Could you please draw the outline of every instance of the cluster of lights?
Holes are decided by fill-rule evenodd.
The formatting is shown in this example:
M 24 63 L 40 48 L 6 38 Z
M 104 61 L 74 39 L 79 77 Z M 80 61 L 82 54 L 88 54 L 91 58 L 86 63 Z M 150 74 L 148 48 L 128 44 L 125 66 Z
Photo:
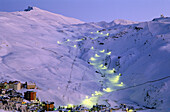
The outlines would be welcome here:
M 95 32 L 91 32 L 91 34 L 95 34 L 99 35 L 103 37 L 111 35 L 108 33 L 104 34 L 103 32 L 97 31 Z M 96 38 L 91 38 L 92 40 L 100 38 L 98 37 L 94 37 Z
M 93 66 L 97 69 L 101 71 L 100 72 L 108 76 L 106 77 L 109 81 L 107 86 L 109 87 L 103 89 L 103 91 L 96 91 L 92 94 L 91 94 L 90 98 L 89 96 L 85 96 L 87 97 L 82 101 L 82 104 L 86 106 L 87 107 L 91 107 L 97 103 L 99 98 L 106 93 L 109 93 L 114 91 L 114 87 L 122 87 L 124 86 L 123 82 L 119 83 L 120 81 L 121 74 L 117 75 L 116 76 L 114 67 L 113 69 L 108 69 L 108 67 L 103 65 L 102 63 L 103 61 L 101 60 L 105 59 L 106 56 L 111 55 L 111 51 L 107 52 L 106 51 L 105 49 L 101 50 L 99 50 L 95 49 L 93 46 L 89 49 L 97 51 L 97 52 L 94 56 L 89 59 L 90 60 L 89 64 Z M 68 39 L 64 42 L 63 43 L 59 41 L 57 41 L 58 44 L 62 44 L 70 42 L 77 42 L 85 40 L 83 39 L 85 38 L 80 38 L 82 39 L 72 40 Z M 104 32 L 100 32 L 98 31 L 96 32 L 91 32 L 91 34 L 98 34 L 102 36 L 109 36 L 109 33 L 105 34 L 102 33 Z M 77 48 L 77 47 L 78 46 L 74 45 L 70 47 Z M 91 39 L 97 39 L 98 37 L 94 38 Z

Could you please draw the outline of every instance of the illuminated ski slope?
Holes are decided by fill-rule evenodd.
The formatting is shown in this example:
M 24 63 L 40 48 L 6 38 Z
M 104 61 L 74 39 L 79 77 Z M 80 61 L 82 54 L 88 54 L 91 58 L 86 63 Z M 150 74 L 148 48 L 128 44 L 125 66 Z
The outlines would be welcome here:
M 42 100 L 54 101 L 56 105 L 79 104 L 83 104 L 89 106 L 97 102 L 101 104 L 107 104 L 106 99 L 113 106 L 121 103 L 139 105 L 139 106 L 156 107 L 157 111 L 169 109 L 170 99 L 168 86 L 170 82 L 168 77 L 170 72 L 169 65 L 170 56 L 169 39 L 170 35 L 169 26 L 170 28 L 169 18 L 158 18 L 153 21 L 140 23 L 127 22 L 124 20 L 123 24 L 114 22 L 85 23 L 75 19 L 65 17 L 44 11 L 35 7 L 35 10 L 28 12 L 14 12 L 10 13 L 4 12 L 0 12 L 0 80 L 10 80 L 33 81 L 38 85 L 37 95 Z
M 114 91 L 115 88 L 116 90 L 116 87 L 122 87 L 124 86 L 123 82 L 119 83 L 119 78 L 120 80 L 121 73 L 117 74 L 114 68 L 110 70 L 105 66 L 103 65 L 104 63 L 104 61 L 103 61 L 106 57 L 107 56 L 111 55 L 111 52 L 106 52 L 105 54 L 105 49 L 101 50 L 97 49 L 96 50 L 93 46 L 87 49 L 93 50 L 94 54 L 95 53 L 94 57 L 92 57 L 88 60 L 91 61 L 88 63 L 94 67 L 94 68 L 100 72 L 101 77 L 103 77 L 108 80 L 106 85 L 104 85 L 106 87 L 103 87 L 103 85 L 104 80 L 99 80 L 99 82 L 102 82 L 101 89 L 100 91 L 96 91 L 89 97 L 90 96 L 86 96 L 86 100 L 85 98 L 82 102 L 82 104 L 90 108 L 97 103 L 101 96 L 102 96 L 106 93 L 108 93 Z M 70 45 L 73 44 L 74 42 L 78 42 L 86 40 L 84 39 L 86 38 L 82 38 L 80 39 L 74 40 L 66 39 L 66 41 L 62 42 L 58 41 L 56 42 L 60 45 L 66 45 L 73 48 L 77 49 L 77 45 Z M 100 38 L 99 37 L 101 38 L 105 36 L 109 36 L 109 33 L 105 34 L 104 34 L 101 32 L 100 34 L 98 30 L 96 33 L 95 32 L 91 32 L 91 34 L 97 34 L 98 35 L 94 38 L 89 38 L 93 40 Z M 69 44 L 70 42 L 71 44 Z

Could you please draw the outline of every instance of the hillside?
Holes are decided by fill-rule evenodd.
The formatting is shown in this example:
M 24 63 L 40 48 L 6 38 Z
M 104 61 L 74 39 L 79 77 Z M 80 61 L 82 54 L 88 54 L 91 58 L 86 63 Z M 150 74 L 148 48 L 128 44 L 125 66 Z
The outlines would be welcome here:
M 23 82 L 28 81 L 36 82 L 36 83 L 40 89 L 37 90 L 38 97 L 42 100 L 54 101 L 56 105 L 78 104 L 82 104 L 89 106 L 98 102 L 103 104 L 107 104 L 106 99 L 113 106 L 123 103 L 146 108 L 154 108 L 154 111 L 165 112 L 169 109 L 170 101 L 170 89 L 168 89 L 170 74 L 169 63 L 170 57 L 170 18 L 157 18 L 152 21 L 138 23 L 125 20 L 115 20 L 109 23 L 105 22 L 94 23 L 86 23 L 76 19 L 65 17 L 61 15 L 51 13 L 35 7 L 31 11 L 11 12 L 0 12 L 0 80 L 19 80 Z

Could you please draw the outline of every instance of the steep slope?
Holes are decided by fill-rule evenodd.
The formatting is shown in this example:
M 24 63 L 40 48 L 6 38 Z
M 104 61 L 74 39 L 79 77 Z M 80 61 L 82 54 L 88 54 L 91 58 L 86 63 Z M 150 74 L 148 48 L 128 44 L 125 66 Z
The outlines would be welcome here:
M 102 31 L 102 33 L 99 32 L 98 34 L 103 34 L 110 33 L 110 36 L 100 37 L 95 40 L 91 40 L 91 45 L 98 49 L 112 52 L 112 55 L 108 58 L 103 59 L 105 64 L 107 68 L 115 68 L 117 73 L 113 74 L 121 73 L 122 75 L 119 80 L 119 82 L 125 85 L 121 88 L 115 87 L 115 83 L 109 82 L 111 83 L 105 83 L 105 88 L 109 87 L 112 91 L 108 92 L 108 94 L 103 96 L 103 99 L 107 99 L 111 102 L 130 104 L 134 104 L 142 106 L 148 108 L 159 109 L 156 111 L 166 112 L 169 108 L 170 99 L 169 96 L 170 91 L 168 88 L 168 84 L 170 83 L 169 66 L 170 64 L 168 60 L 170 60 L 169 44 L 170 34 L 169 29 L 170 25 L 167 21 L 168 18 L 160 18 L 159 21 L 153 21 L 136 24 L 129 25 L 125 25 L 113 26 Z M 115 80 L 114 77 L 106 76 L 107 82 L 111 79 Z M 88 39 L 88 42 L 83 44 L 87 47 L 87 43 L 90 43 Z M 103 74 L 107 75 L 103 71 L 102 75 Z M 89 53 L 87 52 L 85 55 Z
M 99 88 L 97 77 L 93 68 L 89 68 L 87 63 L 77 58 L 76 54 L 77 52 L 76 50 L 68 46 L 61 46 L 57 44 L 57 40 L 62 40 L 67 37 L 72 35 L 72 32 L 68 31 L 62 31 L 58 28 L 64 25 L 69 25 L 73 23 L 82 23 L 80 20 L 72 19 L 58 15 L 53 14 L 49 12 L 34 8 L 35 9 L 28 12 L 11 12 L 13 13 L 1 12 L 0 15 L 0 63 L 0 74 L 1 80 L 10 80 L 31 81 L 36 83 L 41 90 L 37 90 L 39 98 L 43 100 L 53 101 L 57 104 L 64 105 L 70 103 L 75 103 L 80 104 L 87 94 Z M 95 85 L 93 87 L 89 85 Z M 89 91 L 83 91 L 88 90 Z
M 140 23 L 132 22 L 124 20 L 116 20 L 109 23 L 105 22 L 95 23 L 84 23 L 78 20 L 72 19 L 58 15 L 36 8 L 33 10 L 26 12 L 14 12 L 12 13 L 0 12 L 0 72 L 1 80 L 12 80 L 31 81 L 36 82 L 39 88 L 37 91 L 40 99 L 55 101 L 56 105 L 77 104 L 82 104 L 89 106 L 97 102 L 107 104 L 106 99 L 113 106 L 122 103 L 134 105 L 144 108 L 151 108 L 156 109 L 153 111 L 166 112 L 169 108 L 170 102 L 168 84 L 170 83 L 169 76 L 169 64 L 170 50 L 169 46 L 170 36 L 169 28 L 170 28 L 169 18 L 158 18 L 153 21 Z

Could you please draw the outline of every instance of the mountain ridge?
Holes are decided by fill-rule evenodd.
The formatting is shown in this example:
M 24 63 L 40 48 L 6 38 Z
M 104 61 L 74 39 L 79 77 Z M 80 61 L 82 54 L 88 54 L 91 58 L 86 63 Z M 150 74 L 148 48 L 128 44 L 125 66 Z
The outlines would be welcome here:
M 57 16 L 37 8 L 36 12 L 39 12 L 39 16 L 32 10 L 28 12 L 24 12 L 0 13 L 0 80 L 15 80 L 36 82 L 38 86 L 42 90 L 36 90 L 39 99 L 53 101 L 58 105 L 77 104 L 81 104 L 85 101 L 92 100 L 85 97 L 87 96 L 94 99 L 90 102 L 96 103 L 98 100 L 102 104 L 108 104 L 103 100 L 107 100 L 113 106 L 121 103 L 134 104 L 134 105 L 138 104 L 143 108 L 144 106 L 157 108 L 153 111 L 167 110 L 170 102 L 169 95 L 170 91 L 167 86 L 170 84 L 170 80 L 168 79 L 140 86 L 141 87 L 127 89 L 120 91 L 115 91 L 118 89 L 124 88 L 163 78 L 168 76 L 169 72 L 170 72 L 168 68 L 170 64 L 168 60 L 170 56 L 169 43 L 170 39 L 169 26 L 170 28 L 169 18 L 160 18 L 159 21 L 150 21 L 130 24 L 124 20 L 125 24 L 120 24 L 121 20 L 115 20 L 117 24 L 116 26 L 114 22 L 106 23 L 108 22 L 94 23 L 85 23 L 80 21 L 72 22 L 72 19 L 65 22 L 68 19 L 57 22 Z M 104 94 L 100 97 L 96 96 L 96 100 L 91 96 L 101 92 Z M 119 80 L 113 80 L 120 72 L 121 76 Z M 113 72 L 113 67 L 116 73 L 108 74 Z

